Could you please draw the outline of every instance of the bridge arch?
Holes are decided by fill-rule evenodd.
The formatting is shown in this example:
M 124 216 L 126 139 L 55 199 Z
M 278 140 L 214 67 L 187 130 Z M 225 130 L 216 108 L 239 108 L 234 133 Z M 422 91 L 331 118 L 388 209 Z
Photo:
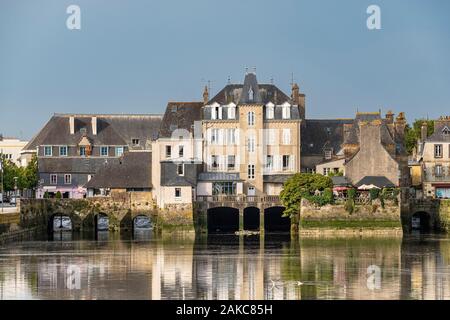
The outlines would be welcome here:
M 109 217 L 106 213 L 100 212 L 101 213 L 97 213 L 94 217 L 95 231 L 108 231 L 109 229 Z
M 148 216 L 144 214 L 140 214 L 136 216 L 135 216 L 132 221 L 132 226 L 134 231 L 139 230 L 149 230 L 153 228 L 152 221 L 151 217 Z
M 74 221 L 72 216 L 67 214 L 59 213 L 53 213 L 48 219 L 48 225 L 47 229 L 49 233 L 57 232 L 62 231 L 72 231 L 74 228 Z
M 248 207 L 244 209 L 243 214 L 244 230 L 255 231 L 260 229 L 260 209 L 256 207 Z
M 291 222 L 289 217 L 283 217 L 283 213 L 286 207 L 278 206 L 270 207 L 264 210 L 264 228 L 266 233 L 275 232 L 290 232 Z
M 228 233 L 235 232 L 239 230 L 239 209 L 234 208 L 230 207 L 215 207 L 207 210 L 207 225 L 209 233 Z
M 411 220 L 411 226 L 413 231 L 419 231 L 422 233 L 427 233 L 432 231 L 432 221 L 431 216 L 428 212 L 424 211 L 417 211 L 412 215 Z

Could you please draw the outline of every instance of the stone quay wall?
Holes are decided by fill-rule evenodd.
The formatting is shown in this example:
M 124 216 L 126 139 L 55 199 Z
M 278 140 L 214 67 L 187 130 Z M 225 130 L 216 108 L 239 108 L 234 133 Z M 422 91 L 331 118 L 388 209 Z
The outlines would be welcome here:
M 390 230 L 395 233 L 402 233 L 401 213 L 400 206 L 392 202 L 386 201 L 384 208 L 379 200 L 374 200 L 371 204 L 359 205 L 355 205 L 353 212 L 347 211 L 344 204 L 339 204 L 327 205 L 322 207 L 318 207 L 310 203 L 306 199 L 302 199 L 299 225 L 300 233 L 306 234 L 318 232 L 322 232 L 326 229 L 356 232 L 385 233 L 386 230 Z

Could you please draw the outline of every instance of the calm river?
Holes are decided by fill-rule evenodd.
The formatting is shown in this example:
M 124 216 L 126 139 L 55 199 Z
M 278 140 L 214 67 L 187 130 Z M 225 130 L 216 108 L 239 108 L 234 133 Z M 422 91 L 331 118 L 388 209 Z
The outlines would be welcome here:
M 269 299 L 450 299 L 450 238 L 442 236 L 412 236 L 404 238 L 372 238 L 368 239 L 350 238 L 304 239 L 293 241 L 282 235 L 274 236 L 241 238 L 234 236 L 220 236 L 197 238 L 191 233 L 178 233 L 157 237 L 147 232 L 132 236 L 105 233 L 95 236 L 83 236 L 79 234 L 57 235 L 52 239 L 6 244 L 0 247 L 0 299 Z

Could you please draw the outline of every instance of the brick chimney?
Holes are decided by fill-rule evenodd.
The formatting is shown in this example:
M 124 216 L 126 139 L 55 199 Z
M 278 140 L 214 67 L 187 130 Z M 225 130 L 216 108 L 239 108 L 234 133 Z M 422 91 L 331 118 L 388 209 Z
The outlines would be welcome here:
M 385 116 L 387 121 L 389 122 L 387 123 L 393 124 L 394 122 L 394 114 L 390 109 L 386 114 Z
M 205 86 L 203 94 L 203 102 L 205 106 L 207 104 L 209 100 L 209 95 L 208 88 L 209 87 Z
M 298 105 L 299 103 L 299 87 L 297 83 L 294 83 L 292 86 L 292 92 L 291 96 L 293 104 Z
M 97 135 L 97 117 L 92 117 L 91 124 L 92 122 L 92 133 L 93 135 Z
M 73 116 L 70 116 L 69 118 L 69 122 L 70 134 L 73 135 L 75 134 L 75 123 L 74 119 L 75 120 Z
M 400 112 L 398 116 L 397 116 L 394 124 L 395 128 L 395 134 L 400 138 L 398 139 L 403 140 L 406 126 L 406 120 L 404 112 Z
M 305 95 L 300 93 L 299 87 L 297 83 L 294 83 L 292 86 L 292 95 L 291 93 L 292 102 L 299 107 L 300 117 L 302 120 L 303 118 L 304 120 L 306 111 L 305 110 Z

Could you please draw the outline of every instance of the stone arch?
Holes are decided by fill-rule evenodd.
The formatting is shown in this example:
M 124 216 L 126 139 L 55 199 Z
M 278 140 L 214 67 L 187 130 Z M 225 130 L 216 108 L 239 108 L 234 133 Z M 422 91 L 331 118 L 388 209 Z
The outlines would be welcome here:
M 65 214 L 59 212 L 57 213 L 51 214 L 48 219 L 48 224 L 47 229 L 49 233 L 51 233 L 61 231 L 73 231 L 75 228 L 74 217 L 73 215 Z
M 209 233 L 228 233 L 235 232 L 239 230 L 239 209 L 234 208 L 230 207 L 215 207 L 207 210 L 207 224 Z
M 134 231 L 137 230 L 149 230 L 153 228 L 152 218 L 148 215 L 144 214 L 138 214 L 133 218 L 132 222 L 132 226 Z
M 264 227 L 266 233 L 275 232 L 290 232 L 291 222 L 289 217 L 282 217 L 285 207 L 279 206 L 275 206 L 273 207 L 269 207 L 264 210 Z
M 246 208 L 245 208 L 243 213 L 244 229 L 245 230 L 255 231 L 260 229 L 260 209 L 256 207 L 248 207 Z
M 432 219 L 431 215 L 427 212 L 423 211 L 419 211 L 414 213 L 411 217 L 411 226 L 413 231 L 419 231 L 422 233 L 427 233 L 432 231 Z
M 109 217 L 106 213 L 102 212 L 100 212 L 94 215 L 94 227 L 96 232 L 101 231 L 108 231 L 109 229 Z

